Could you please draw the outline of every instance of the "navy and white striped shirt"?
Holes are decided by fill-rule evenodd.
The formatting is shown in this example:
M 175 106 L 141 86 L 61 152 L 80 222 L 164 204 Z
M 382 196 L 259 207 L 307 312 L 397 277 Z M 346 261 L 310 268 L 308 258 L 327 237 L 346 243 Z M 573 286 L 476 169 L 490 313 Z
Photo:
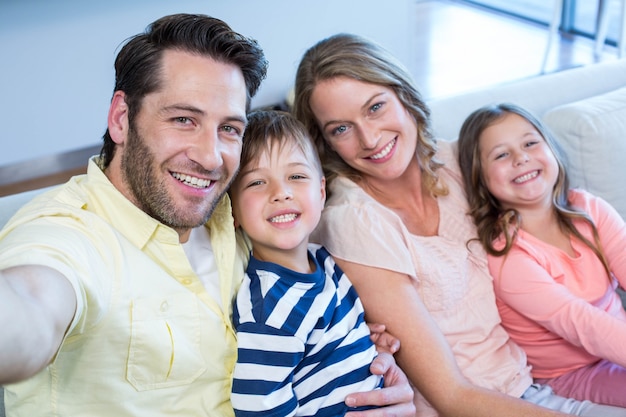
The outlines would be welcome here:
M 260 261 L 251 256 L 245 277 L 235 303 L 233 318 L 238 340 L 238 360 L 235 367 L 231 399 L 236 416 L 342 416 L 349 410 L 343 401 L 347 395 L 354 392 L 369 391 L 382 386 L 382 377 L 370 374 L 369 367 L 376 354 L 364 316 L 363 307 L 352 284 L 323 247 L 310 243 L 309 256 L 316 261 L 316 272 L 309 274 L 298 273 L 276 264 Z

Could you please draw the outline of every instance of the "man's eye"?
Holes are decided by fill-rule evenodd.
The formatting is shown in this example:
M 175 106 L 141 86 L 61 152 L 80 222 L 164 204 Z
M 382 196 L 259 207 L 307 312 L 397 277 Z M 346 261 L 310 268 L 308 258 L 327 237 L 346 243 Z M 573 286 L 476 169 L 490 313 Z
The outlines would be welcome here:
M 241 136 L 241 134 L 242 130 L 234 126 L 230 125 L 225 125 L 221 128 L 223 132 L 233 135 L 236 135 Z
M 174 120 L 176 120 L 176 122 L 183 124 L 187 124 L 191 122 L 191 120 L 189 118 L 185 117 L 178 117 Z

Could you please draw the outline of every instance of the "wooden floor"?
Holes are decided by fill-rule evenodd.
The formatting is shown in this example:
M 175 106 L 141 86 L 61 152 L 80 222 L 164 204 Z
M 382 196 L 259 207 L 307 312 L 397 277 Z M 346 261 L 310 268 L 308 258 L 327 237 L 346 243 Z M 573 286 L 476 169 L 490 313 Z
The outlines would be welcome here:
M 415 14 L 417 21 L 415 37 L 416 63 L 412 63 L 415 79 L 425 98 L 438 98 L 542 74 L 594 63 L 603 60 L 617 59 L 616 47 L 606 46 L 604 52 L 595 58 L 593 49 L 594 43 L 591 39 L 560 34 L 549 44 L 547 26 L 530 22 L 457 0 L 415 0 Z
M 592 39 L 565 35 L 559 36 L 549 45 L 547 26 L 532 23 L 458 0 L 415 0 L 415 62 L 406 64 L 414 70 L 414 75 L 418 86 L 426 99 L 443 97 L 542 74 L 594 63 L 603 60 L 617 59 L 616 48 L 607 46 L 602 56 L 594 57 Z M 98 152 L 91 149 L 64 155 L 55 155 L 15 166 L 0 167 L 0 196 L 63 182 L 72 175 L 85 170 L 85 166 L 76 165 L 75 160 Z M 66 172 L 61 167 L 70 167 Z

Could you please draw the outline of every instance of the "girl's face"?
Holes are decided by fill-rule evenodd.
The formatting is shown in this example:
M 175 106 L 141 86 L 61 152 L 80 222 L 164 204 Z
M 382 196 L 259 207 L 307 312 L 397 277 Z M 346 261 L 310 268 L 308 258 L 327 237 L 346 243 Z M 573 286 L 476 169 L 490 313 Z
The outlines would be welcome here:
M 541 208 L 552 207 L 552 192 L 557 180 L 559 169 L 555 156 L 542 136 L 533 125 L 524 118 L 514 113 L 509 113 L 504 116 L 485 129 L 479 137 L 479 145 L 482 175 L 489 191 L 506 208 L 514 208 L 522 210 L 526 208 Z
M 323 176 L 316 167 L 296 145 L 284 144 L 284 146 L 274 145 L 270 152 L 265 152 L 254 162 L 243 167 L 231 189 L 234 216 L 236 221 L 248 235 L 252 242 L 254 255 L 259 259 L 274 262 L 295 269 L 299 269 L 292 264 L 296 259 L 302 259 L 299 255 L 306 254 L 309 236 L 318 224 L 325 201 L 325 182 Z M 308 266 L 308 260 L 305 255 L 304 259 Z
M 400 101 L 393 90 L 387 87 L 363 82 L 346 77 L 341 76 L 319 82 L 314 88 L 310 102 L 311 108 L 323 133 L 326 140 L 345 162 L 367 178 L 385 181 L 394 179 L 402 175 L 410 163 L 417 163 L 416 155 L 417 137 L 417 123 Z

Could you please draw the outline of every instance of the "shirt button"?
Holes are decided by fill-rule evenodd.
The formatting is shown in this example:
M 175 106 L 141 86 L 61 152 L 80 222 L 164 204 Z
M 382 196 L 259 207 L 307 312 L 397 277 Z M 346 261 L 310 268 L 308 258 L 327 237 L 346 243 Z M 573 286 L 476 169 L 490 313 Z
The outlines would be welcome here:
M 169 308 L 169 303 L 167 301 L 163 301 L 160 307 L 160 311 L 162 312 L 166 312 Z
M 188 278 L 186 279 L 185 279 L 181 282 L 185 285 L 190 285 L 192 282 L 192 280 Z

